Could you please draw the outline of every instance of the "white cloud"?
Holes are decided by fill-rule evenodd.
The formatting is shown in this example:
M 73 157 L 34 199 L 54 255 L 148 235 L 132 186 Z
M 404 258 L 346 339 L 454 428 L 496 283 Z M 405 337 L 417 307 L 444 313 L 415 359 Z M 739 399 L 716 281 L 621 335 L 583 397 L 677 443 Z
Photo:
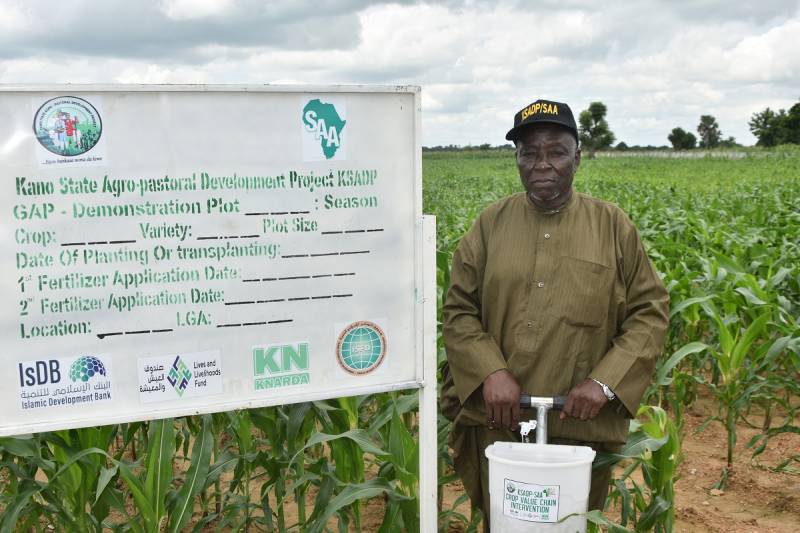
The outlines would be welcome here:
M 363 0 L 328 1 L 190 0 L 31 2 L 0 0 L 0 82 L 139 83 L 331 83 L 413 84 L 422 86 L 424 144 L 502 144 L 514 112 L 539 96 L 568 102 L 576 114 L 597 99 L 608 104 L 610 125 L 619 139 L 631 144 L 665 144 L 668 133 L 675 125 L 694 131 L 701 114 L 715 114 L 723 132 L 747 143 L 754 142 L 746 124 L 752 114 L 766 107 L 787 108 L 800 98 L 797 88 L 800 77 L 800 11 L 795 0 L 763 0 L 756 6 L 719 1 L 675 2 L 644 0 L 635 4 L 610 0 L 599 9 L 594 2 L 579 0 L 547 0 L 536 2 L 467 0 L 375 2 Z M 93 12 L 90 32 L 56 33 L 53 28 L 75 25 L 85 10 Z
M 184 67 L 171 69 L 162 67 L 158 65 L 151 64 L 147 65 L 140 65 L 127 67 L 113 80 L 118 83 L 129 84 L 163 84 L 174 83 L 197 84 L 207 83 L 207 77 L 205 73 L 195 69 Z
M 229 11 L 233 4 L 233 0 L 162 0 L 160 8 L 170 19 L 179 20 L 189 20 L 222 15 Z
M 33 18 L 25 8 L 25 4 L 21 2 L 4 1 L 0 2 L 0 13 L 3 13 L 0 17 L 0 32 L 17 33 L 27 30 L 33 23 Z
M 762 82 L 779 81 L 797 85 L 800 78 L 800 53 L 798 53 L 798 39 L 800 35 L 800 19 L 791 19 L 781 25 L 771 28 L 763 34 L 745 36 L 726 56 L 731 75 L 740 81 L 755 82 Z

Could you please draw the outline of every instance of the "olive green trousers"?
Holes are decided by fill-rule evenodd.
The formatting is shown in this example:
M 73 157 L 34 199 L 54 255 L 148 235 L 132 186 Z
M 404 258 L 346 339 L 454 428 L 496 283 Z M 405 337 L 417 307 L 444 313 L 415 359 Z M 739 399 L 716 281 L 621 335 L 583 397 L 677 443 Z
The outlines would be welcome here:
M 489 521 L 490 517 L 488 460 L 484 454 L 486 447 L 497 441 L 520 442 L 519 434 L 503 429 L 489 429 L 483 426 L 472 426 L 454 423 L 450 438 L 450 444 L 453 450 L 455 468 L 474 507 L 480 508 L 484 516 L 484 532 L 489 533 Z M 596 509 L 603 510 L 611 476 L 611 467 L 592 469 L 588 507 L 590 511 Z M 604 443 L 586 442 L 568 439 L 552 438 L 548 443 L 553 444 L 589 446 L 597 452 L 614 453 L 621 449 L 621 445 L 614 443 Z

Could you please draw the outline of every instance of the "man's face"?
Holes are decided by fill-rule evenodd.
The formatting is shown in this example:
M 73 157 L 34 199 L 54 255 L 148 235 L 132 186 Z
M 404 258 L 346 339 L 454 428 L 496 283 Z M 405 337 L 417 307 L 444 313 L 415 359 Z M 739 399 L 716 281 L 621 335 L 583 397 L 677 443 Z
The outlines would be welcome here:
M 530 126 L 523 130 L 516 144 L 516 157 L 519 174 L 523 185 L 534 203 L 542 207 L 551 208 L 559 207 L 569 199 L 574 176 L 580 162 L 580 152 L 573 134 L 558 125 L 544 123 Z

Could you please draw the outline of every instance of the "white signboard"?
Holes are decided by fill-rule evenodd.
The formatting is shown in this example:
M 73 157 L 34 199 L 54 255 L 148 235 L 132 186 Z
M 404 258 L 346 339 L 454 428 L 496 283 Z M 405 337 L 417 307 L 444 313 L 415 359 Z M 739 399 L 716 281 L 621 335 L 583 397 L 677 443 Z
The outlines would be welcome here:
M 0 142 L 0 172 L 5 189 L 0 198 L 0 288 L 0 400 L 4 406 L 0 435 L 253 407 L 420 386 L 422 381 L 421 173 L 418 88 L 126 87 L 58 86 L 0 89 L 4 134 Z

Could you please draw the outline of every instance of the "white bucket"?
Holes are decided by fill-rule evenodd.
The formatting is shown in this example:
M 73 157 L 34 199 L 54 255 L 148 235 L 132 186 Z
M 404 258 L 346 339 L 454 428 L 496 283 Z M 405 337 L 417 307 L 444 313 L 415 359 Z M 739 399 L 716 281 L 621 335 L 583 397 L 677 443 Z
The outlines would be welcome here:
M 490 524 L 492 533 L 538 532 L 557 533 L 584 533 L 586 529 L 586 519 L 582 517 L 572 517 L 561 523 L 556 522 L 573 513 L 587 512 L 591 473 L 591 465 L 596 453 L 590 447 L 526 443 L 496 442 L 486 448 L 485 454 L 489 461 Z

